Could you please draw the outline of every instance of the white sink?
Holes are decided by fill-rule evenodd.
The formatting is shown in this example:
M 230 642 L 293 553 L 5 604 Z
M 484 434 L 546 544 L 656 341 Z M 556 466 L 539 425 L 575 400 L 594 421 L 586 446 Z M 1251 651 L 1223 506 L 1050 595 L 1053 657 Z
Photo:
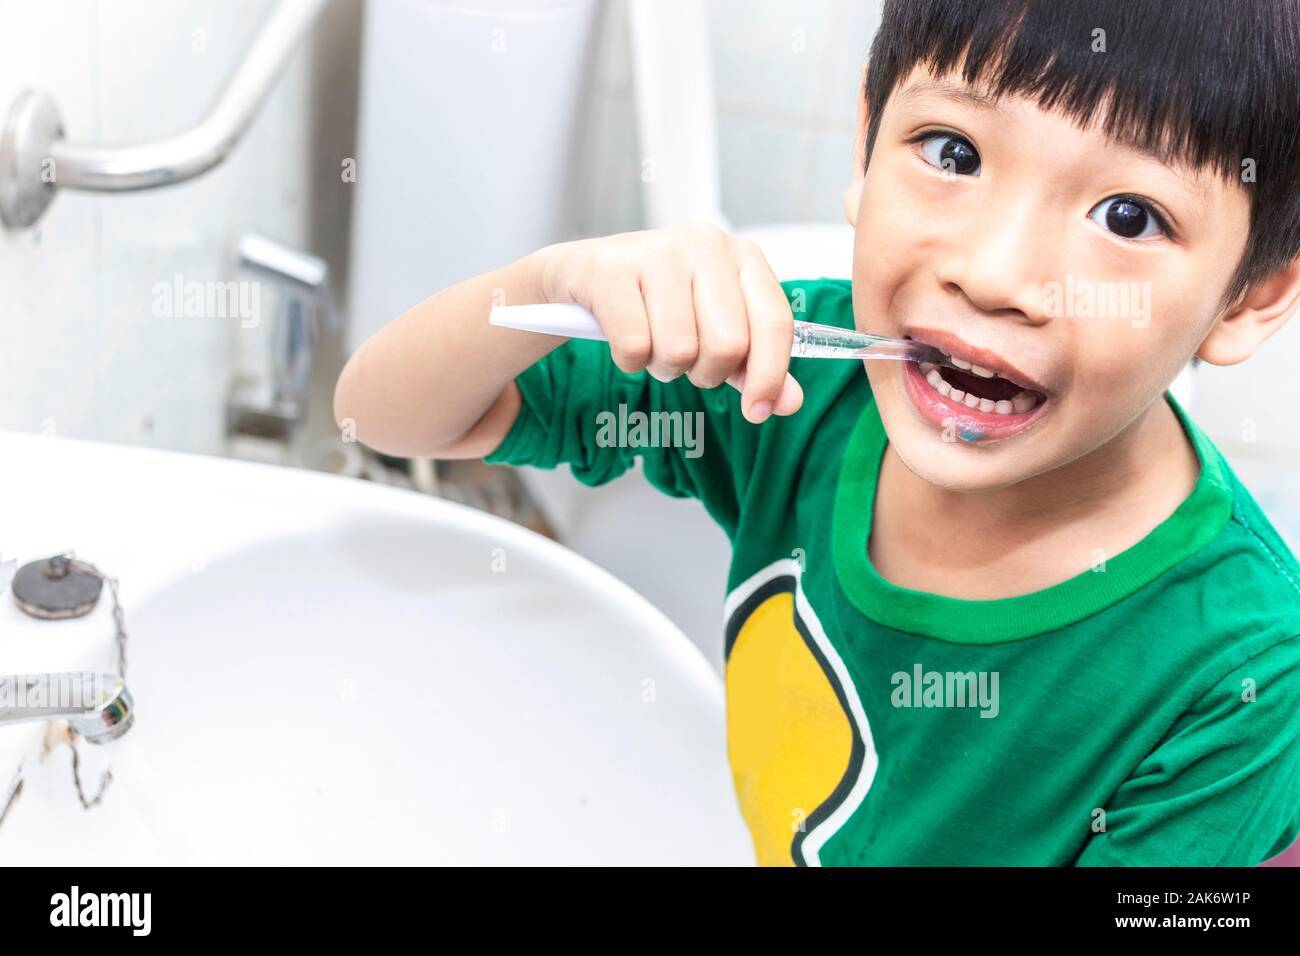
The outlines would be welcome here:
M 75 796 L 67 747 L 25 762 L 24 790 L 0 830 L 0 860 L 7 864 L 505 863 L 748 864 L 754 860 L 726 769 L 722 686 L 704 658 L 667 619 L 619 581 L 558 545 L 499 519 L 429 497 L 343 478 L 221 459 L 0 432 L 5 474 L 0 490 L 0 550 L 24 562 L 69 549 L 120 579 L 129 637 L 126 682 L 135 700 L 136 723 L 123 738 L 100 747 L 79 743 L 90 790 L 106 764 L 115 776 L 100 806 L 84 811 Z M 0 674 L 113 668 L 112 626 L 107 588 L 95 612 L 77 621 L 42 622 L 23 615 L 7 594 L 0 603 Z M 41 724 L 0 727 L 0 789 L 40 738 Z

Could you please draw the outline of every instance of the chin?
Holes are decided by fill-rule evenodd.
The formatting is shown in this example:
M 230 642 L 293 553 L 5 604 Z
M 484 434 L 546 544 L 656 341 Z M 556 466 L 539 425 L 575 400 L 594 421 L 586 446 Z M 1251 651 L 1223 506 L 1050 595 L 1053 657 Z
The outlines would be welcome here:
M 990 449 L 952 444 L 942 448 L 934 448 L 934 438 L 927 436 L 918 441 L 895 441 L 891 435 L 890 443 L 905 466 L 914 474 L 931 485 L 953 492 L 973 492 L 1008 487 L 1030 476 L 1013 467 L 1007 462 L 988 459 Z
M 879 409 L 889 444 L 909 471 L 931 485 L 954 492 L 978 492 L 1009 487 L 1053 468 L 1050 462 L 1029 459 L 1024 442 L 1015 440 L 966 442 L 960 439 L 945 441 L 941 433 L 913 419 L 906 409 L 891 409 L 882 402 Z

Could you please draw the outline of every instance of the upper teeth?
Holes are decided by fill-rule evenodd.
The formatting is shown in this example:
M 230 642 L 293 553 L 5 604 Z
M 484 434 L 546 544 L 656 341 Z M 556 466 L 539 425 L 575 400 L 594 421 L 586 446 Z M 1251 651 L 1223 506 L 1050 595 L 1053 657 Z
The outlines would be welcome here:
M 1004 415 L 1026 412 L 1035 406 L 1038 400 L 1034 394 L 1023 389 L 1010 399 L 997 401 L 977 396 L 952 386 L 939 372 L 937 366 L 931 363 L 921 363 L 920 369 L 929 384 L 937 391 L 952 401 L 983 412 Z M 958 364 L 960 360 L 952 358 L 953 364 Z M 979 367 L 971 366 L 972 371 Z
M 945 354 L 945 358 L 958 368 L 964 370 L 971 371 L 976 375 L 985 378 L 990 378 L 995 377 L 996 373 L 989 369 L 969 362 L 960 358 Z

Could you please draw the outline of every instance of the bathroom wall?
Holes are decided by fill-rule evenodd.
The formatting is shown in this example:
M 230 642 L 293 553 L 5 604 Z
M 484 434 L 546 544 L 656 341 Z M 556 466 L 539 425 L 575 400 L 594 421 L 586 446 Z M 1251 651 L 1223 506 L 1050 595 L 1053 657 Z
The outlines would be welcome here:
M 701 0 L 708 4 L 717 99 L 722 202 L 726 214 L 737 227 L 773 222 L 842 219 L 841 197 L 848 177 L 860 67 L 880 19 L 878 0 Z M 587 185 L 575 208 L 574 234 L 589 234 L 635 228 L 640 224 L 640 157 L 637 151 L 627 14 L 622 0 L 607 3 L 589 97 L 589 118 L 582 155 L 587 158 L 581 181 Z
M 345 264 L 347 196 L 338 176 L 338 133 L 350 138 L 352 92 L 321 101 L 323 91 L 337 87 L 337 66 L 355 46 L 361 6 L 354 0 L 340 0 L 325 13 L 316 36 L 295 56 L 243 142 L 224 165 L 196 180 L 164 189 L 120 195 L 61 194 L 34 229 L 0 229 L 0 427 L 211 453 L 224 451 L 224 406 L 228 385 L 241 356 L 263 353 L 269 321 L 249 329 L 237 316 L 159 317 L 162 283 L 229 281 L 235 242 L 252 230 L 328 256 L 341 270 Z M 24 88 L 42 89 L 54 97 L 70 139 L 95 143 L 134 144 L 180 131 L 198 122 L 274 5 L 274 0 L 67 0 L 47 4 L 0 0 L 0 111 Z M 333 111 L 335 121 L 322 124 L 322 114 Z

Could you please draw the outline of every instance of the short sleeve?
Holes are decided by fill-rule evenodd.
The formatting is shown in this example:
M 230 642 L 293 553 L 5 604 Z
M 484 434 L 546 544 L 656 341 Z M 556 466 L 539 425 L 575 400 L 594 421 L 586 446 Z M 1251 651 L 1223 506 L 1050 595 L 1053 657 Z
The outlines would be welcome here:
M 1105 808 L 1106 831 L 1093 835 L 1076 861 L 1078 865 L 1129 866 L 1253 866 L 1285 850 L 1300 832 L 1300 640 L 1299 636 L 1274 645 L 1234 669 L 1182 716 L 1159 746 L 1123 782 Z
M 593 487 L 617 478 L 641 460 L 645 477 L 657 489 L 672 496 L 698 498 L 729 535 L 734 533 L 758 430 L 740 415 L 739 394 L 728 386 L 705 390 L 695 388 L 684 376 L 664 384 L 646 373 L 628 374 L 616 368 L 605 343 L 574 339 L 567 342 L 515 378 L 523 401 L 515 421 L 499 447 L 484 460 L 493 464 L 528 465 L 548 470 L 567 463 L 576 479 Z

